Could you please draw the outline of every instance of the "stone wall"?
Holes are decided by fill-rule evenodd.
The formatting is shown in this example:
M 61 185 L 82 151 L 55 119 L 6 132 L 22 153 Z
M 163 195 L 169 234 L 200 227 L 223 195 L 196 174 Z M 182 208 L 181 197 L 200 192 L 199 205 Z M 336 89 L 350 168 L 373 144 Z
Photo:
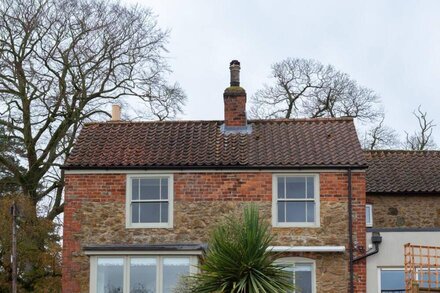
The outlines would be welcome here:
M 374 228 L 440 228 L 440 194 L 430 195 L 415 195 L 367 195 L 367 202 L 373 204 L 373 222 Z
M 263 215 L 270 221 L 272 198 L 272 173 L 257 172 L 253 173 L 174 173 L 174 227 L 170 229 L 159 229 L 125 228 L 125 190 L 126 174 L 66 174 L 63 262 L 63 292 L 89 292 L 89 263 L 81 248 L 87 245 L 107 244 L 174 243 L 203 243 L 208 240 L 209 232 L 226 214 L 240 212 L 244 204 L 254 202 L 258 204 Z M 272 228 L 275 237 L 273 245 L 342 245 L 348 248 L 347 175 L 343 173 L 320 173 L 320 228 Z M 317 280 L 318 292 L 348 292 L 348 253 L 322 253 L 320 254 L 298 254 L 296 255 L 315 259 L 317 267 Z M 362 253 L 365 247 L 365 180 L 364 173 L 353 173 L 353 181 L 354 237 L 358 253 Z M 365 261 L 355 265 L 356 292 L 365 292 Z
M 318 293 L 325 293 L 348 292 L 348 282 L 349 278 L 348 263 L 348 255 L 339 253 L 298 253 L 294 254 L 286 254 L 285 257 L 301 257 L 315 260 L 316 270 L 316 285 Z M 358 290 L 357 293 L 365 293 L 365 290 Z

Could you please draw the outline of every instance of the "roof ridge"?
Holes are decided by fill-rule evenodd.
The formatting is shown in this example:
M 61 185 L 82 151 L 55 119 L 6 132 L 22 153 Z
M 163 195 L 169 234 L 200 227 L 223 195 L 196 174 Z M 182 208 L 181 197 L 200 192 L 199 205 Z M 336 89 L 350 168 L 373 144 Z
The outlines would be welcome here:
M 265 123 L 272 122 L 319 122 L 340 121 L 353 121 L 353 117 L 332 117 L 334 118 L 328 117 L 321 117 L 317 118 L 284 118 L 264 119 L 251 119 L 247 121 L 254 122 L 267 122 Z
M 203 123 L 201 122 L 210 123 L 215 123 L 222 122 L 222 120 L 165 120 L 159 121 L 161 120 L 152 120 L 134 121 L 123 120 L 119 121 L 96 121 L 84 123 L 85 126 L 90 125 L 94 125 L 99 124 L 103 125 L 120 124 L 156 124 L 175 123 Z
M 225 120 L 161 120 L 163 121 L 155 120 L 133 121 L 122 120 L 120 121 L 113 121 L 96 121 L 84 123 L 85 126 L 91 125 L 102 124 L 106 125 L 117 124 L 151 124 L 155 123 L 159 124 L 172 123 L 221 123 Z M 336 117 L 332 118 L 326 117 L 322 117 L 318 118 L 286 118 L 264 119 L 249 119 L 248 121 L 251 123 L 270 123 L 295 122 L 330 122 L 353 121 L 353 117 Z
M 401 153 L 416 154 L 429 153 L 440 154 L 440 150 L 412 150 L 394 149 L 385 149 L 381 150 L 362 150 L 366 153 Z

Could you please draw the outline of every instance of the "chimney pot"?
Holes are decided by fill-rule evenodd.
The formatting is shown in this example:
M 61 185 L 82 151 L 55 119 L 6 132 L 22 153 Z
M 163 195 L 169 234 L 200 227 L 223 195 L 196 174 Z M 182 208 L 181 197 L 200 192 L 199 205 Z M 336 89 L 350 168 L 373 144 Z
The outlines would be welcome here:
M 120 121 L 121 119 L 121 106 L 117 104 L 113 104 L 112 107 L 112 115 L 111 120 L 114 121 Z
M 240 86 L 240 62 L 237 60 L 232 60 L 230 63 L 230 85 L 233 86 Z

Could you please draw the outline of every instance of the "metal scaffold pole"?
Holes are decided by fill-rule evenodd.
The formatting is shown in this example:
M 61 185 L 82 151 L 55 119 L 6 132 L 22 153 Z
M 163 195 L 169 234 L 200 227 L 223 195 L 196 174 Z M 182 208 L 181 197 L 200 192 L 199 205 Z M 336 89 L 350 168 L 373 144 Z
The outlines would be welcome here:
M 17 240 L 17 236 L 16 225 L 17 209 L 16 204 L 14 201 L 11 207 L 12 223 L 12 250 L 11 254 L 12 274 L 12 293 L 16 293 L 17 291 Z

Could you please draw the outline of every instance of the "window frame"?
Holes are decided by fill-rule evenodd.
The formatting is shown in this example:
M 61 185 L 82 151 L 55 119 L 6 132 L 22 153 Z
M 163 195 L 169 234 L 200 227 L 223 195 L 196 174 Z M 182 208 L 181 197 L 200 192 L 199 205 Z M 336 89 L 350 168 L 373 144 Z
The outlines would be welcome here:
M 371 204 L 366 204 L 365 207 L 366 213 L 365 224 L 366 222 L 366 227 L 370 228 L 373 227 L 374 222 L 373 217 L 373 205 Z M 369 207 L 369 211 L 368 213 L 371 221 L 369 222 L 367 222 L 367 209 L 368 211 L 367 207 Z
M 378 293 L 381 293 L 382 291 L 382 281 L 381 272 L 384 271 L 402 271 L 405 275 L 405 272 L 404 267 L 400 266 L 395 266 L 397 267 L 378 267 L 378 276 L 377 278 L 378 282 L 377 286 L 378 290 Z M 404 287 L 403 289 L 405 289 Z
M 320 228 L 320 185 L 319 174 L 309 173 L 300 173 L 302 174 L 294 173 L 280 173 L 278 174 L 273 174 L 272 179 L 272 226 L 281 228 L 286 227 L 299 227 Z M 299 178 L 308 177 L 314 177 L 314 193 L 315 213 L 315 217 L 314 222 L 278 222 L 278 209 L 277 205 L 278 201 L 278 177 L 301 177 Z M 302 201 L 300 198 L 298 201 Z
M 130 174 L 126 176 L 126 211 L 125 209 L 126 217 L 126 228 L 173 228 L 174 201 L 174 179 L 173 174 Z M 159 178 L 168 178 L 168 222 L 164 223 L 153 223 L 155 222 L 147 223 L 132 223 L 132 214 L 131 210 L 132 200 L 132 179 L 157 179 Z M 164 200 L 159 200 L 160 202 Z
M 310 264 L 312 269 L 312 293 L 316 293 L 317 292 L 316 285 L 316 262 L 314 259 L 299 257 L 282 257 L 284 258 L 280 258 L 275 261 L 276 264 L 285 265 L 306 264 Z M 293 293 L 297 293 L 295 291 L 295 289 Z
M 89 293 L 95 293 L 98 285 L 97 281 L 98 273 L 98 258 L 123 258 L 123 292 L 130 292 L 130 262 L 131 258 L 156 258 L 156 292 L 163 292 L 162 281 L 163 283 L 163 258 L 189 258 L 190 264 L 190 275 L 198 274 L 198 258 L 196 255 L 174 254 L 131 254 L 127 255 L 115 254 L 108 254 L 106 255 L 96 255 L 90 256 L 90 268 Z

